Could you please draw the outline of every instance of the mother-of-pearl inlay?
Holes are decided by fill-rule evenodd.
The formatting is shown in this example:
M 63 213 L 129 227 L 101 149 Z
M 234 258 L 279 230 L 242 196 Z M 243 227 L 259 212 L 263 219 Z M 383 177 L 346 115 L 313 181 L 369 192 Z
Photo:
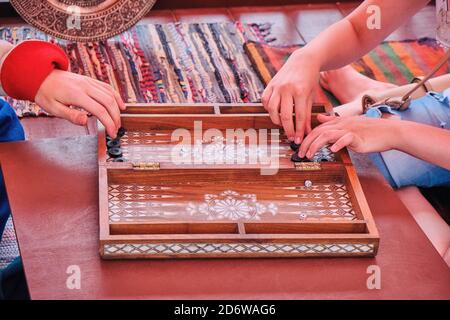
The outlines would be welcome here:
M 197 205 L 193 203 L 189 203 L 186 210 L 192 215 L 203 214 L 209 219 L 249 220 L 260 220 L 261 213 L 269 213 L 276 216 L 279 208 L 273 203 L 263 204 L 258 202 L 255 194 L 240 194 L 231 190 L 227 190 L 218 195 L 212 194 L 206 194 L 204 197 L 204 203 Z

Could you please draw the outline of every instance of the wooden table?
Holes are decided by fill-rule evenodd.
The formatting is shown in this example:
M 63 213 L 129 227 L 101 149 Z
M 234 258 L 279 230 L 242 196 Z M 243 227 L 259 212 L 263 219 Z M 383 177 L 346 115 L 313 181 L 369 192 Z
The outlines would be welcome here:
M 0 157 L 32 299 L 122 298 L 183 299 L 224 298 L 243 299 L 247 298 L 266 299 L 349 299 L 355 298 L 374 299 L 384 298 L 391 299 L 450 299 L 450 270 L 392 190 L 372 167 L 362 160 L 356 161 L 363 187 L 380 233 L 381 241 L 377 258 L 293 259 L 124 261 L 101 261 L 98 252 L 98 198 L 96 136 L 83 137 L 0 144 Z M 367 269 L 369 265 L 378 265 L 381 271 L 381 290 L 368 290 L 366 284 L 368 276 Z M 72 265 L 80 266 L 81 273 L 81 289 L 67 289 L 67 268 Z

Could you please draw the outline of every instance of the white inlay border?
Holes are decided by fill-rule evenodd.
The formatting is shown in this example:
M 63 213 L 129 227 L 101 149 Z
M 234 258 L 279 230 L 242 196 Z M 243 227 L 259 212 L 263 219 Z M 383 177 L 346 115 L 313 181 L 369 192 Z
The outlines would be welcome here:
M 298 254 L 321 255 L 346 254 L 373 254 L 375 249 L 374 244 L 338 243 L 321 244 L 315 243 L 219 243 L 148 243 L 144 244 L 134 243 L 125 243 L 123 244 L 106 244 L 103 246 L 104 252 L 104 256 L 114 256 L 131 255 L 135 256 L 144 255 L 177 255 L 218 254 L 268 254 Z

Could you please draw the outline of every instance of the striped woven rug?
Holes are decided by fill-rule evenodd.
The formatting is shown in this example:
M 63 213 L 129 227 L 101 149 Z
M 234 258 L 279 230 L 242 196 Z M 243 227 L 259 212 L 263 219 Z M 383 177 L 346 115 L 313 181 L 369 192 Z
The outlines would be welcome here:
M 270 32 L 270 24 L 244 24 L 238 23 L 214 23 L 192 24 L 181 23 L 159 24 L 145 24 L 139 25 L 122 34 L 107 41 L 83 44 L 55 39 L 33 28 L 28 27 L 0 28 L 0 39 L 15 43 L 27 39 L 41 39 L 59 44 L 67 52 L 71 62 L 71 71 L 98 79 L 111 84 L 121 93 L 124 101 L 146 103 L 184 102 L 189 103 L 204 102 L 254 102 L 259 100 L 263 85 L 253 70 L 250 62 L 244 50 L 244 42 L 249 41 L 263 42 Z M 6 98 L 13 106 L 19 116 L 34 116 L 46 113 L 35 104 Z
M 352 64 L 355 69 L 363 74 L 376 80 L 392 83 L 399 85 L 408 84 L 414 77 L 426 75 L 437 63 L 439 59 L 444 55 L 444 50 L 434 39 L 426 38 L 417 40 L 397 41 L 385 42 L 375 48 L 375 49 L 358 61 Z M 301 47 L 297 45 L 282 47 L 276 47 L 261 43 L 249 41 L 245 45 L 245 49 L 254 67 L 255 72 L 258 74 L 262 82 L 266 85 L 281 67 L 293 51 Z M 321 88 L 317 85 L 316 92 L 316 102 L 330 101 L 335 105 L 340 104 L 332 95 Z M 450 71 L 450 64 L 447 63 L 439 70 L 435 76 L 443 75 Z
M 148 24 L 139 25 L 122 34 L 107 41 L 84 44 L 57 40 L 30 27 L 0 28 L 0 39 L 16 43 L 25 39 L 35 38 L 58 43 L 67 53 L 71 60 L 71 70 L 109 83 L 116 88 L 126 102 L 152 102 L 156 103 L 171 102 L 201 103 L 210 102 L 258 102 L 264 87 L 281 67 L 292 52 L 300 46 L 275 47 L 266 43 L 264 37 L 270 37 L 270 24 L 244 24 L 238 23 L 214 23 L 194 24 L 176 23 L 156 25 Z M 401 85 L 409 82 L 413 77 L 426 74 L 443 54 L 443 50 L 434 39 L 426 39 L 383 43 L 367 55 L 353 64 L 358 71 L 372 78 Z M 19 117 L 45 115 L 44 111 L 34 104 L 6 98 L 14 107 Z M 316 102 L 324 102 L 331 101 L 335 106 L 339 103 L 331 94 L 317 86 L 316 91 Z M 448 64 L 438 71 L 438 75 L 447 73 L 450 69 Z

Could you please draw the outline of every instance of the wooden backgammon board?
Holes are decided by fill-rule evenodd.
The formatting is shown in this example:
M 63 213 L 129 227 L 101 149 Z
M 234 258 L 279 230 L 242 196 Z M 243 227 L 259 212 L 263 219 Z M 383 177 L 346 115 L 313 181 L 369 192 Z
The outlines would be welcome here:
M 334 154 L 325 147 L 310 161 L 292 162 L 293 149 L 282 130 L 271 122 L 269 117 L 260 104 L 231 105 L 225 104 L 188 105 L 128 105 L 126 113 L 122 114 L 122 128 L 119 138 L 114 140 L 106 136 L 103 126 L 99 124 L 98 146 L 99 168 L 100 242 L 100 255 L 105 259 L 156 258 L 314 257 L 375 256 L 378 250 L 379 238 L 375 224 L 347 150 Z M 331 106 L 313 105 L 313 126 L 317 121 L 317 113 L 331 112 Z

